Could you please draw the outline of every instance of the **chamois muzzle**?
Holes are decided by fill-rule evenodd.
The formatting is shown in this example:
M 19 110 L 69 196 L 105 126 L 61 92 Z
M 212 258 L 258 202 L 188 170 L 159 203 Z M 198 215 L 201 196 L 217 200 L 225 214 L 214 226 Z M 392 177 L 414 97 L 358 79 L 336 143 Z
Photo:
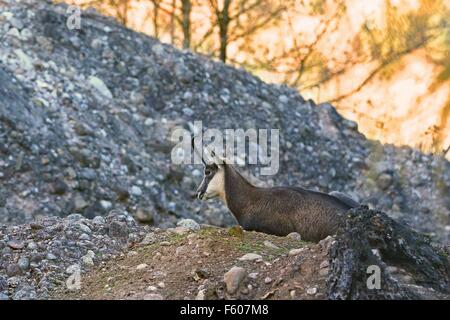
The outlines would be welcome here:
M 205 184 L 205 180 L 204 178 L 202 182 L 196 191 L 196 195 L 199 200 L 203 200 L 206 192 L 207 186 L 206 182 Z
M 197 198 L 200 200 L 202 200 L 205 193 L 203 192 L 197 192 Z

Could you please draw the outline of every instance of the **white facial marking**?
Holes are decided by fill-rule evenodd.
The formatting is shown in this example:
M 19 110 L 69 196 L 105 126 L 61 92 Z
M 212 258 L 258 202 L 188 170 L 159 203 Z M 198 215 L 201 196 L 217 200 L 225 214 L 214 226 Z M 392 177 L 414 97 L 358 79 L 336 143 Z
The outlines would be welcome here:
M 225 202 L 224 178 L 224 170 L 220 168 L 209 183 L 207 189 L 205 193 L 205 197 L 208 199 L 218 197 L 219 197 Z

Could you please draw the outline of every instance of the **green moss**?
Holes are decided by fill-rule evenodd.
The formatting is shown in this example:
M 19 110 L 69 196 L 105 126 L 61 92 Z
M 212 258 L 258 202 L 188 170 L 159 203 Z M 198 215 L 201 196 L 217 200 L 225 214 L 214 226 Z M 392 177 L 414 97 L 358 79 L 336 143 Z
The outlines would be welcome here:
M 244 232 L 242 228 L 243 227 L 238 226 L 235 226 L 228 228 L 228 235 L 235 237 L 242 238 L 244 237 Z

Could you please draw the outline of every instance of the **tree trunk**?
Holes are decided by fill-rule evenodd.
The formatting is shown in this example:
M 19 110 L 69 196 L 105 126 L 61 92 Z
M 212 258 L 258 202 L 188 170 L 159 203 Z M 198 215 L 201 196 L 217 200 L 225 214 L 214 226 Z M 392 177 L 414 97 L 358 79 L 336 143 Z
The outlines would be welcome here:
M 159 9 L 160 3 L 159 5 L 159 0 L 153 1 L 153 23 L 154 33 L 154 37 L 158 39 L 159 37 L 159 20 L 158 22 L 159 14 Z
M 370 210 L 365 205 L 347 212 L 344 220 L 338 230 L 336 240 L 332 243 L 330 251 L 330 269 L 327 282 L 329 299 L 389 299 L 450 298 L 450 266 L 448 254 L 444 249 L 432 245 L 427 237 L 395 221 L 382 212 Z M 395 277 L 389 270 L 388 266 L 398 267 L 407 271 L 413 280 L 414 284 L 405 283 Z M 371 275 L 368 271 L 369 266 L 374 266 L 380 270 L 380 288 L 368 288 L 368 279 Z
M 220 44 L 220 60 L 225 63 L 227 59 L 228 34 L 228 30 L 230 19 L 230 11 L 229 13 L 230 8 L 231 0 L 224 0 L 224 6 L 222 10 L 220 11 L 218 19 L 219 28 Z
M 175 41 L 175 23 L 176 5 L 176 0 L 172 0 L 170 20 L 170 34 L 171 44 L 174 45 Z
M 182 0 L 182 19 L 183 41 L 183 48 L 185 49 L 190 48 L 191 42 L 191 22 L 190 17 L 192 5 L 190 0 Z

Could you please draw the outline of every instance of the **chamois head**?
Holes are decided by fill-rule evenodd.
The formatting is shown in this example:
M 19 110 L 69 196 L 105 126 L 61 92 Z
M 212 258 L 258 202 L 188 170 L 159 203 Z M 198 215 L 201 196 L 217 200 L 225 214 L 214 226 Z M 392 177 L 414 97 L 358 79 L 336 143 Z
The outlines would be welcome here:
M 203 179 L 201 183 L 196 192 L 197 194 L 197 198 L 201 200 L 206 200 L 218 197 L 224 198 L 224 161 L 215 155 L 214 151 L 208 152 L 204 152 L 211 161 L 206 162 L 204 158 L 204 153 L 196 149 L 194 143 L 194 139 L 192 139 L 192 146 L 195 152 L 201 157 L 204 167 L 204 174 Z

